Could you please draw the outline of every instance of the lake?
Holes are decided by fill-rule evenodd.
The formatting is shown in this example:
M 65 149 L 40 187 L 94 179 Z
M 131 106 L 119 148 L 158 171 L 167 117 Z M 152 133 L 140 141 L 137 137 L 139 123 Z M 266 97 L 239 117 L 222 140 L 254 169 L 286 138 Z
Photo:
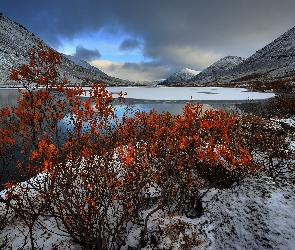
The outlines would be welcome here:
M 159 112 L 168 111 L 172 114 L 180 114 L 183 106 L 189 101 L 204 103 L 204 108 L 212 108 L 216 109 L 225 108 L 234 108 L 242 104 L 249 103 L 249 99 L 255 102 L 262 102 L 276 95 L 272 93 L 251 92 L 243 88 L 233 88 L 211 87 L 108 87 L 107 89 L 114 94 L 115 98 L 120 91 L 128 93 L 125 97 L 128 103 L 133 103 L 135 107 L 141 110 L 149 110 L 154 108 Z M 4 89 L 0 89 L 0 108 L 13 106 L 17 104 L 17 97 L 19 94 L 17 89 Z M 86 92 L 86 98 L 89 88 L 84 88 Z
M 119 92 L 128 93 L 125 96 L 127 104 L 133 104 L 134 108 L 143 111 L 147 111 L 154 109 L 159 113 L 168 111 L 170 114 L 175 115 L 182 114 L 182 108 L 189 102 L 197 103 L 198 102 L 203 104 L 203 111 L 207 109 L 226 109 L 239 110 L 244 108 L 251 103 L 261 103 L 265 102 L 276 94 L 272 93 L 250 92 L 249 90 L 242 88 L 203 87 L 107 87 L 108 90 L 114 94 L 112 95 L 116 98 Z M 6 89 L 0 89 L 0 108 L 9 107 L 17 105 L 17 97 L 20 95 L 17 89 Z M 115 101 L 114 106 L 119 117 L 124 113 L 126 104 L 120 105 Z M 69 116 L 66 116 L 59 124 L 69 124 L 70 120 Z M 87 98 L 89 95 L 89 87 L 84 87 L 85 93 L 83 98 Z

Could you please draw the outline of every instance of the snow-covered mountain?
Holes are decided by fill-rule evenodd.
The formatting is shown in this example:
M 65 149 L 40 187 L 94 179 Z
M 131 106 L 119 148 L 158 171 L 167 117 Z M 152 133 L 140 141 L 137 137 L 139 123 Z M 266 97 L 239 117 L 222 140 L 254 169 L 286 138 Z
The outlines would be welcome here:
M 0 86 L 10 86 L 16 83 L 9 81 L 9 69 L 12 67 L 18 67 L 25 63 L 27 63 L 29 59 L 27 54 L 28 48 L 36 47 L 40 39 L 21 25 L 17 23 L 0 13 Z M 71 85 L 85 85 L 90 84 L 95 80 L 114 86 L 119 85 L 128 85 L 133 83 L 131 82 L 109 76 L 100 70 L 92 66 L 86 62 L 74 57 L 61 54 L 61 65 L 58 67 L 61 77 L 66 77 Z M 47 44 L 42 41 L 46 49 L 50 48 Z
M 278 38 L 255 53 L 244 61 L 244 62 L 233 68 L 225 78 L 228 82 L 229 79 L 231 82 L 250 81 L 273 81 L 277 79 L 284 81 L 292 80 L 295 76 L 295 27 L 286 32 Z
M 161 83 L 161 84 L 166 85 L 177 83 L 178 83 L 182 84 L 187 82 L 187 81 L 191 79 L 201 72 L 202 71 L 198 71 L 187 68 L 184 69 L 179 71 L 173 74 Z
M 195 77 L 191 79 L 190 83 L 199 84 L 209 84 L 207 83 L 236 85 L 256 83 L 261 85 L 265 83 L 280 82 L 292 84 L 294 85 L 295 79 L 295 27 L 294 27 L 261 49 L 245 60 L 238 60 L 229 67 L 215 69 L 218 64 L 223 61 L 224 58 L 215 63 L 204 70 Z
M 190 80 L 190 82 L 206 83 L 210 82 L 214 82 L 226 72 L 236 66 L 243 62 L 244 60 L 243 58 L 235 56 L 227 56 L 223 58 L 222 58 L 216 62 L 205 69 L 200 73 Z

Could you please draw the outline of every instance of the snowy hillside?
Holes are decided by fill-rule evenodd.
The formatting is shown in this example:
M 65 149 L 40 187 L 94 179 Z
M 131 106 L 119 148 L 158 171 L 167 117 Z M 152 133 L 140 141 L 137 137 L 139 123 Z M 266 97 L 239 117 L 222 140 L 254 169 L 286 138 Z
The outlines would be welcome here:
M 205 83 L 210 82 L 214 82 L 221 76 L 226 72 L 236 66 L 243 62 L 244 60 L 243 58 L 235 56 L 227 56 L 223 58 L 222 58 L 202 71 L 202 72 L 193 78 L 192 77 L 191 82 Z
M 237 75 L 238 77 L 233 77 L 236 79 L 240 77 L 249 76 L 257 74 L 266 79 L 264 80 L 270 80 L 277 77 L 282 78 L 291 77 L 295 77 L 295 27 L 286 32 L 281 36 L 263 48 L 259 50 L 254 54 L 248 58 L 242 63 L 231 70 L 231 75 Z
M 40 39 L 21 25 L 17 23 L 0 13 L 0 82 L 0 86 L 10 86 L 16 83 L 9 81 L 9 68 L 14 67 L 18 67 L 28 62 L 27 52 L 29 48 L 36 47 Z M 124 85 L 133 84 L 131 82 L 112 77 L 107 75 L 98 69 L 79 59 L 61 54 L 61 59 L 62 63 L 58 69 L 62 77 L 66 77 L 70 84 L 88 84 L 93 82 L 94 80 L 101 81 L 113 86 L 120 85 Z M 42 41 L 46 49 L 50 48 Z
M 31 47 L 35 46 L 39 39 L 35 37 L 33 33 L 30 32 L 22 26 L 12 21 L 0 13 L 0 80 L 1 78 L 0 84 L 7 81 L 9 79 L 8 70 L 10 68 L 13 66 L 17 67 L 26 62 L 27 50 Z
M 186 68 L 182 70 L 173 74 L 164 81 L 163 82 L 162 84 L 167 85 L 173 83 L 184 83 L 186 82 L 201 72 L 199 71 L 194 70 L 187 68 Z
M 291 84 L 294 84 L 295 80 L 295 27 L 294 27 L 272 42 L 261 49 L 245 60 L 237 57 L 226 57 L 221 59 L 201 72 L 199 75 L 191 79 L 190 83 L 199 84 L 211 83 L 214 82 L 220 84 L 236 84 L 257 82 L 261 84 L 268 82 L 280 81 Z M 234 58 L 238 59 L 232 61 Z

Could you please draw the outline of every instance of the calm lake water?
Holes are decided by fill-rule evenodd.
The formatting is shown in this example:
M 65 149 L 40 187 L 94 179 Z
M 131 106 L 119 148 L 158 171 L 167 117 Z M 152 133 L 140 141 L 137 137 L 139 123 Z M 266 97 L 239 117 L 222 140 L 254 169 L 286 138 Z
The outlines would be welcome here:
M 199 102 L 204 104 L 204 109 L 211 108 L 217 109 L 224 108 L 232 108 L 234 109 L 239 106 L 250 102 L 250 100 L 257 102 L 264 102 L 269 98 L 274 97 L 274 93 L 249 92 L 247 89 L 233 88 L 203 87 L 170 87 L 149 88 L 139 87 L 110 87 L 106 89 L 113 93 L 115 98 L 120 91 L 128 93 L 125 97 L 128 103 L 133 103 L 135 108 L 146 111 L 154 108 L 159 112 L 168 111 L 172 114 L 181 114 L 182 108 L 188 101 Z M 0 89 L 0 108 L 13 106 L 17 104 L 17 97 L 19 94 L 17 89 Z M 86 92 L 89 88 L 85 88 Z

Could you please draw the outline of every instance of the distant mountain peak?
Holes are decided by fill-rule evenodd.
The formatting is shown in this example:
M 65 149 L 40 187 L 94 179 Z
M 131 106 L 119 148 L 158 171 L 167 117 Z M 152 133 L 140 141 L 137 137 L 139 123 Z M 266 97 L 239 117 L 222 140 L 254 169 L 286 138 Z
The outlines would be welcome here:
M 185 83 L 189 80 L 201 72 L 199 71 L 194 70 L 187 68 L 185 68 L 173 74 L 164 81 L 163 80 L 162 84 L 167 85 L 173 83 Z

